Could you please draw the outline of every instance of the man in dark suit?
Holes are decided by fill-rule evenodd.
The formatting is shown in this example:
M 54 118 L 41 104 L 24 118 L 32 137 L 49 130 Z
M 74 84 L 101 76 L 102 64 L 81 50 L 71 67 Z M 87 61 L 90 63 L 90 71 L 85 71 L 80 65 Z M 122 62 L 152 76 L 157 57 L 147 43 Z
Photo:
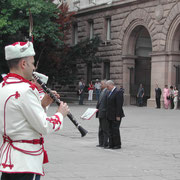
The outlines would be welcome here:
M 99 141 L 99 145 L 96 146 L 98 147 L 102 147 L 106 148 L 108 145 L 109 135 L 109 131 L 108 122 L 106 117 L 107 103 L 107 99 L 108 91 L 106 87 L 106 80 L 102 80 L 101 83 L 101 91 L 99 99 L 97 103 L 96 109 L 97 107 L 98 111 L 96 115 L 99 119 L 99 130 L 98 135 Z
M 156 102 L 156 108 L 161 108 L 160 100 L 161 98 L 161 94 L 162 94 L 161 90 L 158 86 L 158 84 L 156 84 L 155 92 Z
M 122 109 L 123 103 L 123 92 L 118 90 L 115 86 L 113 81 L 111 80 L 106 81 L 107 89 L 110 91 L 108 95 L 107 102 L 107 118 L 109 125 L 109 135 L 110 133 L 109 140 L 109 148 L 116 149 L 120 149 L 121 147 L 120 127 L 121 121 L 124 116 L 123 107 Z

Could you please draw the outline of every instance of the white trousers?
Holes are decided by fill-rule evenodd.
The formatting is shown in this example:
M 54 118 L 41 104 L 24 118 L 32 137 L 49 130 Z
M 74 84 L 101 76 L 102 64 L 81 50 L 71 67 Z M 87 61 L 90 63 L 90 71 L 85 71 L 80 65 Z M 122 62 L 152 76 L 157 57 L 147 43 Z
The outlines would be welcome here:
M 93 90 L 89 90 L 88 93 L 89 93 L 88 100 L 93 100 Z

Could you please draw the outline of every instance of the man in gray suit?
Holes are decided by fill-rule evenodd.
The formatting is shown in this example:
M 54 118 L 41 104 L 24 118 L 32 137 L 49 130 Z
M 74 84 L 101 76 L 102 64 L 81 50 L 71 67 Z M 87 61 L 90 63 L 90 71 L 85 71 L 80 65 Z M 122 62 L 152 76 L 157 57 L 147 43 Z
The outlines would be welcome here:
M 106 82 L 107 88 L 109 91 L 109 93 L 107 99 L 107 118 L 109 125 L 109 148 L 114 149 L 119 149 L 121 148 L 121 144 L 120 127 L 121 121 L 124 116 L 123 105 L 124 98 L 123 95 L 123 90 L 119 91 L 112 80 L 109 80 Z
M 99 119 L 99 130 L 98 135 L 99 141 L 99 145 L 96 146 L 98 147 L 104 147 L 104 148 L 108 147 L 109 143 L 108 145 L 109 135 L 109 131 L 108 126 L 109 128 L 108 122 L 106 116 L 107 101 L 108 91 L 106 87 L 106 80 L 102 80 L 101 83 L 101 91 L 99 99 L 97 103 L 96 109 L 97 107 L 98 111 L 96 115 Z

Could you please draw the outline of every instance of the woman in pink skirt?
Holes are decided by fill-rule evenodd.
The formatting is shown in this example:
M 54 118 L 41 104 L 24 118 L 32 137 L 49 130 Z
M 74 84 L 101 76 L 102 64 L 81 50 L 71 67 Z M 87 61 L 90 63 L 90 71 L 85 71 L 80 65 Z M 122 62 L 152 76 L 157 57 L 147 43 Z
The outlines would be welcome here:
M 163 91 L 164 105 L 165 109 L 168 109 L 170 103 L 169 94 L 170 96 L 169 90 L 167 85 L 165 85 L 165 87 Z

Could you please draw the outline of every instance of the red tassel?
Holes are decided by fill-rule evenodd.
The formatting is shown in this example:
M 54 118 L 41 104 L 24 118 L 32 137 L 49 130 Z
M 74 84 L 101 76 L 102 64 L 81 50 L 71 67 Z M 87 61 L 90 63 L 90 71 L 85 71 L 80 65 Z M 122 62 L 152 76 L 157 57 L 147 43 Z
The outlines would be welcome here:
M 43 164 L 44 164 L 49 162 L 48 158 L 47 151 L 44 150 L 44 157 Z

